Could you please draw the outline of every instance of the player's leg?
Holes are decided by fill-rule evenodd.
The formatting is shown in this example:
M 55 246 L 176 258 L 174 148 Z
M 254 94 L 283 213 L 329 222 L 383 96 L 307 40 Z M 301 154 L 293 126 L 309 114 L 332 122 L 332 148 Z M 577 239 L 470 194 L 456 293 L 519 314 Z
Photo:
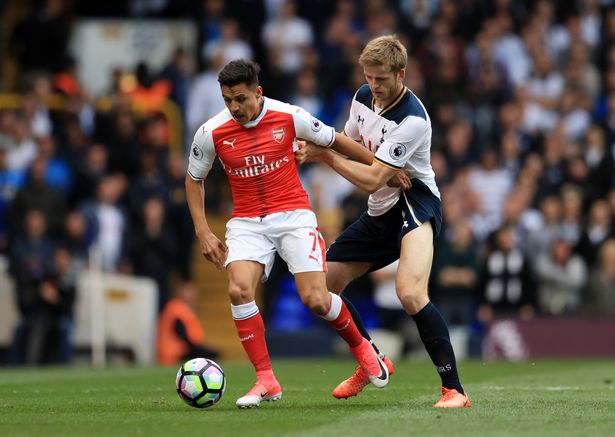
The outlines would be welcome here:
M 401 224 L 401 205 L 396 205 L 380 216 L 371 216 L 365 213 L 357 220 L 342 232 L 328 250 L 326 255 L 329 268 L 327 275 L 327 281 L 330 290 L 340 295 L 349 283 L 354 279 L 372 270 L 386 266 L 399 258 L 399 231 Z M 340 399 L 355 396 L 369 383 L 367 376 L 359 366 L 352 375 L 337 386 L 333 392 L 333 396 Z M 394 368 L 393 363 L 376 347 L 364 326 L 361 317 L 349 300 L 343 297 L 346 304 L 363 336 L 368 339 L 387 367 L 389 374 L 393 374 Z
M 401 247 L 400 262 L 396 278 L 396 287 L 398 296 L 405 310 L 415 321 L 422 341 L 442 380 L 442 398 L 435 407 L 453 408 L 470 406 L 470 401 L 466 396 L 459 380 L 454 352 L 450 340 L 448 328 L 445 321 L 437 309 L 430 301 L 428 295 L 428 284 L 433 258 L 433 229 L 430 221 L 426 221 L 419 226 L 407 233 L 402 240 Z
M 362 318 L 354 306 L 348 298 L 343 295 L 343 292 L 351 281 L 367 273 L 373 264 L 370 262 L 361 262 L 347 261 L 345 262 L 327 261 L 328 270 L 326 274 L 327 288 L 332 292 L 340 296 L 346 305 L 351 315 L 363 337 L 367 339 L 371 342 L 371 338 L 364 325 Z
M 257 381 L 254 387 L 245 395 L 237 400 L 236 405 L 241 408 L 247 408 L 258 406 L 262 400 L 279 400 L 282 394 L 281 388 L 273 372 L 266 343 L 264 323 L 255 300 L 255 291 L 266 267 L 258 262 L 242 260 L 232 262 L 227 265 L 228 289 L 231 302 L 231 310 L 239 338 L 244 349 L 255 369 Z
M 343 302 L 339 296 L 329 292 L 327 288 L 325 274 L 327 267 L 325 259 L 325 242 L 318 229 L 315 215 L 312 211 L 298 210 L 272 216 L 270 222 L 272 239 L 280 256 L 285 260 L 291 273 L 295 276 L 295 280 L 301 300 L 312 312 L 328 321 L 348 343 L 352 353 L 366 371 L 371 381 L 378 387 L 384 387 L 388 382 L 388 371 L 367 340 L 362 337 Z
M 334 261 L 332 262 L 327 262 L 328 270 L 326 274 L 328 289 L 334 293 L 340 295 L 358 329 L 362 336 L 368 340 L 374 349 L 379 355 L 385 364 L 390 375 L 394 374 L 394 366 L 391 360 L 383 354 L 379 350 L 366 329 L 359 313 L 349 299 L 346 298 L 342 293 L 351 281 L 363 275 L 369 271 L 374 264 L 370 262 L 342 261 L 338 262 Z M 354 373 L 349 377 L 336 386 L 332 393 L 333 396 L 339 399 L 345 399 L 349 397 L 357 396 L 370 382 L 368 376 L 363 370 L 361 366 L 357 366 Z
M 228 252 L 225 264 L 227 271 L 229 296 L 231 301 L 231 311 L 241 343 L 256 371 L 257 381 L 254 387 L 244 396 L 238 399 L 236 403 L 240 408 L 258 406 L 262 400 L 276 400 L 281 398 L 282 391 L 273 373 L 266 343 L 264 323 L 255 301 L 255 294 L 259 281 L 267 277 L 271 269 L 275 255 L 275 246 L 267 236 L 267 223 L 259 218 L 254 219 L 234 218 L 227 223 L 226 241 Z
M 386 367 L 367 339 L 362 336 L 352 318 L 348 309 L 340 297 L 336 294 L 329 292 L 326 287 L 325 273 L 321 271 L 308 271 L 300 272 L 294 271 L 295 279 L 299 295 L 303 303 L 314 313 L 327 321 L 348 344 L 351 352 L 355 357 L 362 368 L 367 374 L 369 381 L 380 388 L 387 386 L 389 373 Z

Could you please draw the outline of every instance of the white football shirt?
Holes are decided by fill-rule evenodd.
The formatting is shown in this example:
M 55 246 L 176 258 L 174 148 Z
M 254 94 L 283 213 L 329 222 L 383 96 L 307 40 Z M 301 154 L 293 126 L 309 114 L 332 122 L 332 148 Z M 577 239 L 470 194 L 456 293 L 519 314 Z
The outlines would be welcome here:
M 344 130 L 347 136 L 359 142 L 375 154 L 375 159 L 387 166 L 397 169 L 404 169 L 410 172 L 411 176 L 423 182 L 436 197 L 440 198 L 440 193 L 436 184 L 430 158 L 432 129 L 430 119 L 424 106 L 416 96 L 405 87 L 399 95 L 385 108 L 377 108 L 373 97 L 368 85 L 363 85 L 356 93 L 351 104 L 350 115 Z M 369 196 L 367 213 L 372 216 L 381 215 L 393 207 L 399 198 L 400 188 L 384 186 Z

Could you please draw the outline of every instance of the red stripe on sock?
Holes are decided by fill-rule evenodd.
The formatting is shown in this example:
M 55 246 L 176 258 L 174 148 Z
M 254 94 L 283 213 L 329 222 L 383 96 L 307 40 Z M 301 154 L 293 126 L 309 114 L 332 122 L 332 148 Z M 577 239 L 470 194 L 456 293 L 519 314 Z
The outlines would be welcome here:
M 340 313 L 336 319 L 332 321 L 327 321 L 351 347 L 356 347 L 362 342 L 363 338 L 356 326 L 346 305 L 342 301 L 342 305 Z

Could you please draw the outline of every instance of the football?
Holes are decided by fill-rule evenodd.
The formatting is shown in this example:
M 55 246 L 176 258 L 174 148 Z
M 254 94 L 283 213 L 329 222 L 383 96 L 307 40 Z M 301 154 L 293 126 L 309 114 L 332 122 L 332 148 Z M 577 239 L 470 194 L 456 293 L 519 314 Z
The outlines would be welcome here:
M 206 408 L 212 406 L 220 400 L 224 392 L 226 385 L 225 376 L 221 367 L 215 362 L 211 360 L 203 358 L 196 358 L 188 361 L 180 367 L 177 373 L 176 380 L 176 389 L 179 397 L 189 405 L 198 408 Z

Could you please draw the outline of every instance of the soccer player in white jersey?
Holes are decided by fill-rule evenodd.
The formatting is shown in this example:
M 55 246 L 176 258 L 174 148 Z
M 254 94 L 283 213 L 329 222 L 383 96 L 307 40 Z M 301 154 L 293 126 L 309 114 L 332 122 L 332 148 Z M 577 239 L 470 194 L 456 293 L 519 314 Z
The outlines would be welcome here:
M 388 382 L 388 369 L 369 343 L 361 334 L 341 298 L 327 290 L 325 276 L 326 267 L 324 241 L 318 229 L 315 215 L 311 210 L 307 195 L 300 182 L 294 153 L 297 149 L 297 138 L 302 138 L 324 147 L 332 146 L 342 152 L 349 140 L 298 107 L 264 97 L 258 82 L 258 65 L 250 61 L 236 60 L 226 65 L 219 74 L 218 79 L 226 108 L 201 126 L 197 131 L 191 146 L 186 184 L 187 199 L 202 254 L 219 268 L 226 267 L 232 314 L 241 343 L 255 368 L 257 380 L 253 388 L 237 400 L 237 407 L 244 408 L 258 406 L 262 400 L 279 400 L 283 391 L 273 372 L 266 344 L 264 324 L 255 301 L 255 291 L 259 281 L 266 279 L 271 270 L 276 250 L 287 263 L 303 303 L 317 315 L 325 319 L 349 345 L 350 350 L 372 383 L 383 388 Z M 227 224 L 226 245 L 209 228 L 204 207 L 206 177 L 216 157 L 221 161 L 230 182 L 234 204 L 232 217 Z
M 421 102 L 403 83 L 407 58 L 406 49 L 395 36 L 381 36 L 369 42 L 358 59 L 367 81 L 355 94 L 344 133 L 355 142 L 357 148 L 364 147 L 374 153 L 373 162 L 369 165 L 351 160 L 333 151 L 309 143 L 296 153 L 299 163 L 320 159 L 360 188 L 371 193 L 368 202 L 368 210 L 339 236 L 327 252 L 327 284 L 332 292 L 341 293 L 350 281 L 370 271 L 379 269 L 398 259 L 400 263 L 396 276 L 396 290 L 404 309 L 415 321 L 425 347 L 441 378 L 441 398 L 434 407 L 449 408 L 469 407 L 471 403 L 459 380 L 454 352 L 450 341 L 448 327 L 436 307 L 430 302 L 427 288 L 433 257 L 434 239 L 440 231 L 442 219 L 440 196 L 430 161 L 432 128 L 428 114 Z M 333 394 L 337 399 L 357 395 L 370 381 L 359 367 L 356 373 L 336 387 Z M 386 186 L 386 182 L 402 168 L 411 174 L 411 189 L 402 189 Z M 349 304 L 357 325 L 361 325 L 354 309 Z M 393 369 L 389 359 L 385 360 L 391 374 Z M 369 338 L 364 328 L 359 329 Z

